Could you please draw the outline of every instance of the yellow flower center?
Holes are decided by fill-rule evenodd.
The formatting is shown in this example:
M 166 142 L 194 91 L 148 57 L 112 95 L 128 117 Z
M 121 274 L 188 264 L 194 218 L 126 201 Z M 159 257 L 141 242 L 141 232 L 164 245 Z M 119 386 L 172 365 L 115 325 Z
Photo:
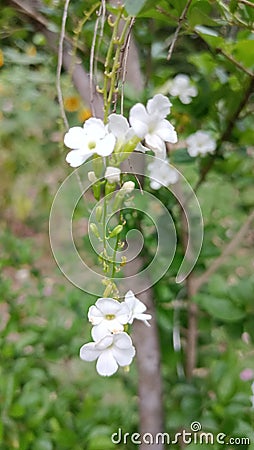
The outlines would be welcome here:
M 90 150 L 93 150 L 96 146 L 96 142 L 92 141 L 90 142 L 89 142 L 88 146 Z
M 115 315 L 113 314 L 108 314 L 104 317 L 108 320 L 112 320 L 115 319 Z

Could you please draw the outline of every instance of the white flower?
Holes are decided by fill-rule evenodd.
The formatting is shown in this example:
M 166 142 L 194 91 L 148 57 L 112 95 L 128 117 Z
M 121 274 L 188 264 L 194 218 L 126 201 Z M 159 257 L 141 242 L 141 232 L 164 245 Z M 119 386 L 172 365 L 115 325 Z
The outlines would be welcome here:
M 92 338 L 96 341 L 102 338 L 106 335 L 110 333 L 116 333 L 120 332 L 124 330 L 124 324 L 128 323 L 129 314 L 129 310 L 127 305 L 123 302 L 119 302 L 111 298 L 99 298 L 94 305 L 89 308 L 88 314 L 88 318 L 90 322 L 94 325 L 92 329 Z
M 192 97 L 196 97 L 198 93 L 197 89 L 196 87 L 191 85 L 190 79 L 187 75 L 183 74 L 179 74 L 171 81 L 170 86 L 169 92 L 172 96 L 179 97 L 180 101 L 184 104 L 188 104 L 192 102 Z
M 82 346 L 80 350 L 80 359 L 87 361 L 93 361 L 97 359 L 96 369 L 99 374 L 103 376 L 111 376 L 118 370 L 118 366 L 128 366 L 132 361 L 135 354 L 135 350 L 130 337 L 126 332 L 122 332 L 115 334 L 107 335 L 97 342 L 91 342 Z
M 147 308 L 146 307 L 139 299 L 135 297 L 134 293 L 130 290 L 126 293 L 125 298 L 125 302 L 128 306 L 130 313 L 128 323 L 132 324 L 134 319 L 140 320 L 144 322 L 147 326 L 151 326 L 150 325 L 147 321 L 151 319 L 153 317 L 149 314 L 145 314 L 144 312 L 145 312 Z
M 114 113 L 109 116 L 108 121 L 108 130 L 115 136 L 117 141 L 117 145 L 122 146 L 126 144 L 134 135 L 134 130 L 130 127 L 128 122 L 126 118 L 120 114 L 116 114 Z
M 164 118 L 170 113 L 171 103 L 167 97 L 161 94 L 157 94 L 152 99 L 148 100 L 146 109 L 141 103 L 138 103 L 131 108 L 129 117 L 130 123 L 133 128 L 135 133 L 140 139 L 144 139 L 146 144 L 154 151 L 156 155 L 165 158 L 166 154 L 166 149 L 165 142 L 176 143 L 177 141 L 177 134 L 172 124 Z
M 96 153 L 101 156 L 108 156 L 113 152 L 116 140 L 115 136 L 111 132 L 110 134 L 101 119 L 91 118 L 84 123 L 83 127 L 72 127 L 65 135 L 64 140 L 64 144 L 73 150 L 67 154 L 66 161 L 73 167 L 77 167 L 84 163 L 90 156 Z
M 120 181 L 120 178 L 121 170 L 118 168 L 110 166 L 109 165 L 106 169 L 104 177 L 107 179 L 110 184 L 116 183 Z
M 175 169 L 165 160 L 157 159 L 156 157 L 156 160 L 149 164 L 148 167 L 149 174 L 150 178 L 150 185 L 152 189 L 158 190 L 162 185 L 164 186 L 168 186 L 177 182 L 179 178 L 179 175 L 176 169 Z
M 120 190 L 121 192 L 125 194 L 129 194 L 133 191 L 135 187 L 135 183 L 132 181 L 126 181 L 128 182 L 124 182 Z
M 186 140 L 187 150 L 190 156 L 194 157 L 198 155 L 204 155 L 208 153 L 212 153 L 215 151 L 216 147 L 216 142 L 211 136 L 209 132 L 201 131 L 197 131 L 197 132 L 189 136 Z

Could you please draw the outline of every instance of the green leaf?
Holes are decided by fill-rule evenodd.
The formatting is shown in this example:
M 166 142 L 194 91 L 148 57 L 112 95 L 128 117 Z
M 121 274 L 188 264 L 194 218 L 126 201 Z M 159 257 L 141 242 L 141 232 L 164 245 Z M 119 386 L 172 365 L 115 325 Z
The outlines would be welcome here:
M 125 5 L 126 12 L 131 16 L 137 16 L 145 4 L 147 0 L 126 0 Z
M 210 296 L 198 295 L 197 300 L 201 307 L 205 309 L 211 316 L 222 321 L 228 322 L 232 322 L 240 320 L 244 318 L 246 314 L 243 310 L 236 306 L 230 299 L 226 298 L 219 298 Z
M 188 21 L 189 23 L 192 28 L 198 25 L 218 26 L 218 23 L 212 19 L 211 19 L 210 15 L 211 9 L 211 5 L 206 1 L 198 1 L 190 10 L 188 16 Z

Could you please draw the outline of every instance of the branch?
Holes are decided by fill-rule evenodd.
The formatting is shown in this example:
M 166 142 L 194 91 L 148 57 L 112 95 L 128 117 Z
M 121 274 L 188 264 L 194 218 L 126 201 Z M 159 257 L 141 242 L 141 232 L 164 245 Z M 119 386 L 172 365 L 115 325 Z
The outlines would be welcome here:
M 137 352 L 138 386 L 139 408 L 140 423 L 139 424 L 139 432 L 142 436 L 146 433 L 152 434 L 155 443 L 156 435 L 163 432 L 163 413 L 162 390 L 162 383 L 160 365 L 160 353 L 157 324 L 156 321 L 156 312 L 152 296 L 152 290 L 148 289 L 137 296 L 148 307 L 148 312 L 152 314 L 151 326 L 148 327 L 143 324 L 133 324 L 133 339 Z M 142 285 L 128 286 L 128 275 L 137 274 L 143 265 L 143 259 L 138 257 L 125 266 L 125 281 L 127 289 L 142 291 Z M 162 442 L 151 444 L 147 444 L 142 441 L 139 450 L 163 450 L 164 446 Z
M 219 257 L 215 259 L 209 267 L 200 277 L 196 278 L 193 282 L 192 290 L 192 294 L 195 295 L 205 283 L 207 283 L 211 275 L 213 275 L 221 266 L 224 262 L 227 257 L 234 252 L 234 251 L 239 245 L 249 228 L 251 224 L 254 219 L 254 212 L 253 210 L 245 222 L 240 229 L 229 243 L 227 244 L 222 253 Z
M 251 2 L 247 0 L 238 0 L 240 4 L 241 2 L 243 4 L 251 7 L 254 8 L 254 3 Z
M 73 63 L 72 49 L 71 40 L 65 36 L 63 42 L 62 60 L 63 66 L 67 72 L 71 72 L 72 79 L 75 86 L 81 97 L 86 104 L 90 106 L 91 110 L 94 109 L 95 115 L 96 117 L 103 118 L 103 102 L 102 98 L 98 93 L 95 86 L 93 86 L 94 91 L 93 100 L 93 104 L 91 104 L 90 97 L 90 85 L 89 76 L 82 66 L 82 65 L 76 62 Z M 48 28 L 49 24 L 47 20 L 36 10 L 36 6 L 38 7 L 39 2 L 32 2 L 32 0 L 20 1 L 22 0 L 10 0 L 10 2 L 13 6 L 33 23 L 36 28 L 46 37 L 49 46 L 57 55 L 58 51 L 58 45 L 59 37 L 58 33 L 50 31 Z
M 170 60 L 175 46 L 177 40 L 182 26 L 182 24 L 185 19 L 189 8 L 192 2 L 192 0 L 188 0 L 186 4 L 178 21 L 178 25 L 175 32 L 174 36 L 168 51 L 167 60 Z
M 233 65 L 242 71 L 246 73 L 249 77 L 253 78 L 254 77 L 254 73 L 253 72 L 249 70 L 245 67 L 231 55 L 227 54 L 224 50 L 220 48 L 216 48 L 216 52 L 223 55 L 226 58 L 231 62 L 233 63 Z M 254 7 L 254 4 L 253 5 Z
M 254 75 L 249 81 L 249 83 L 243 95 L 243 96 L 236 109 L 233 113 L 228 122 L 227 126 L 217 144 L 217 147 L 214 155 L 209 157 L 207 164 L 203 169 L 201 173 L 200 177 L 194 189 L 195 192 L 205 180 L 209 172 L 213 166 L 216 158 L 220 153 L 223 142 L 229 139 L 230 137 L 236 122 L 241 112 L 248 102 L 249 98 L 253 91 L 254 87 Z

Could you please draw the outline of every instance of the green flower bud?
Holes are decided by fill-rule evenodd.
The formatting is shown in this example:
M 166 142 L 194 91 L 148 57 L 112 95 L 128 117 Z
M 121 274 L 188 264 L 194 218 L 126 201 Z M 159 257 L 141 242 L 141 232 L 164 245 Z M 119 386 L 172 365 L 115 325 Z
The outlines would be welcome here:
M 123 225 L 120 224 L 118 225 L 110 232 L 109 237 L 110 238 L 114 237 L 121 233 L 121 232 L 123 229 Z

